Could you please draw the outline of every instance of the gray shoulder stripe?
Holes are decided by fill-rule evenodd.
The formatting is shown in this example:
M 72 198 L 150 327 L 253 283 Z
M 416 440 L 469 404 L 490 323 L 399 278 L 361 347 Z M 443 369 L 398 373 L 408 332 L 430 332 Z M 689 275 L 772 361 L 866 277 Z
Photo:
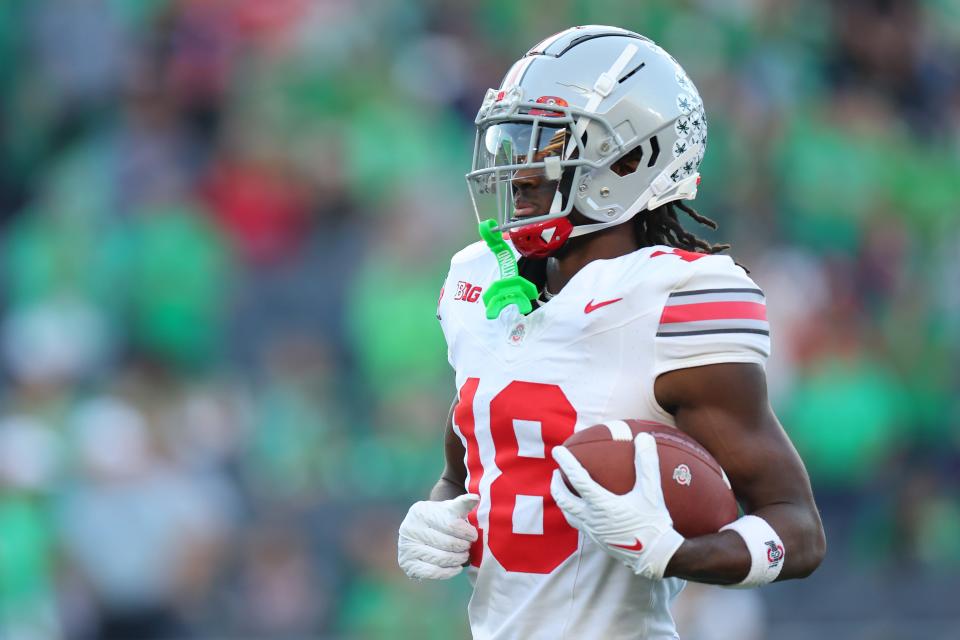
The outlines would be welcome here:
M 681 322 L 660 323 L 659 330 L 674 333 L 705 330 L 715 330 L 722 329 L 726 330 L 749 329 L 769 330 L 770 326 L 766 320 L 720 318 L 715 319 L 696 320 Z
M 667 331 L 658 331 L 656 337 L 677 337 L 699 335 L 704 335 L 728 333 L 747 333 L 764 335 L 769 336 L 769 330 L 743 328 L 731 328 L 727 329 L 710 329 L 690 331 L 673 332 Z
M 749 293 L 763 296 L 762 290 L 755 288 L 717 288 L 715 289 L 709 289 L 685 291 L 673 292 L 669 294 L 669 297 L 676 297 L 696 295 L 720 293 Z
M 765 304 L 765 298 L 762 293 L 751 290 L 747 290 L 744 292 L 730 291 L 717 293 L 683 292 L 685 295 L 674 297 L 668 297 L 664 304 L 665 307 L 672 307 L 703 303 L 716 302 L 748 302 L 752 303 Z

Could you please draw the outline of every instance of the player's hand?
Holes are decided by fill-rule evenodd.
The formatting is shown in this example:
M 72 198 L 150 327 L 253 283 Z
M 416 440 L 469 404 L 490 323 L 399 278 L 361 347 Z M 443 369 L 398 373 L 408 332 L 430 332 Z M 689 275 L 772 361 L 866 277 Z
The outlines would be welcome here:
M 612 493 L 594 481 L 572 453 L 563 446 L 553 448 L 553 456 L 560 468 L 554 471 L 551 486 L 551 494 L 571 525 L 581 530 L 613 556 L 623 562 L 636 573 L 650 579 L 661 579 L 668 563 L 685 539 L 674 528 L 663 497 L 660 476 L 659 461 L 655 440 L 648 433 L 641 433 L 634 438 L 636 479 L 634 487 L 630 492 L 620 495 Z M 565 484 L 560 473 L 561 468 L 580 496 L 576 496 Z
M 465 494 L 451 500 L 441 501 L 420 501 L 411 506 L 399 529 L 398 552 L 398 564 L 408 577 L 416 579 L 447 579 L 458 575 L 468 560 L 470 546 L 478 537 L 477 529 L 466 520 L 466 516 L 479 502 L 479 495 Z

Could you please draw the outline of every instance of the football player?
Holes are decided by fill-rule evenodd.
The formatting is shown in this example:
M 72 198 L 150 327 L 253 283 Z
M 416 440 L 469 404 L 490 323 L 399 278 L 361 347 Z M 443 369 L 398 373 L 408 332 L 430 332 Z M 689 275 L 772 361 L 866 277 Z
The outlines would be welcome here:
M 700 96 L 687 74 L 671 56 L 645 37 L 611 26 L 570 28 L 539 43 L 511 67 L 499 89 L 489 91 L 479 111 L 473 169 L 466 177 L 478 219 L 496 216 L 495 234 L 455 254 L 437 307 L 458 389 L 447 423 L 444 471 L 428 500 L 413 504 L 400 528 L 398 562 L 410 578 L 449 579 L 467 566 L 474 589 L 468 612 L 475 639 L 586 638 L 677 638 L 669 604 L 687 580 L 746 588 L 809 575 L 826 552 L 824 535 L 804 466 L 768 403 L 764 368 L 770 345 L 763 293 L 741 267 L 680 225 L 679 214 L 713 225 L 682 202 L 696 197 L 708 128 Z M 663 499 L 655 443 L 646 433 L 634 439 L 637 489 L 621 497 L 596 484 L 561 444 L 578 429 L 623 417 L 652 420 L 675 426 L 698 440 L 723 466 L 745 515 L 715 534 L 686 539 L 674 530 Z M 559 479 L 562 468 L 578 493 L 574 494 Z

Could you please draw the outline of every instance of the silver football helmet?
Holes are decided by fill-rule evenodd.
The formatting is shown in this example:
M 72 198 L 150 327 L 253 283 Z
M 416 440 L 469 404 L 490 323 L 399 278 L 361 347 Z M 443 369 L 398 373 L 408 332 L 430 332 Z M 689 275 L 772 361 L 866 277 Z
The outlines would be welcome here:
M 549 37 L 529 50 L 508 72 L 499 89 L 488 90 L 475 121 L 477 128 L 472 169 L 466 176 L 477 219 L 495 218 L 523 255 L 541 258 L 556 251 L 567 239 L 626 222 L 637 214 L 673 200 L 695 198 L 699 181 L 698 169 L 706 147 L 707 126 L 700 94 L 675 59 L 649 39 L 621 28 L 594 25 L 575 27 Z M 593 223 L 573 226 L 566 217 L 575 209 Z M 616 164 L 627 155 L 631 162 Z

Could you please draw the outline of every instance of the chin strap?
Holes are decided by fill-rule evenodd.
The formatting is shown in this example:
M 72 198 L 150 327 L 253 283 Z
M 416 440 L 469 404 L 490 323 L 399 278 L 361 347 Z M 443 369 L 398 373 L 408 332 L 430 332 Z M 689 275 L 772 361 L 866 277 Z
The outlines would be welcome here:
M 546 258 L 554 253 L 566 243 L 574 227 L 566 216 L 542 222 L 511 229 L 508 233 L 515 249 L 524 257 L 538 259 Z
M 519 275 L 516 259 L 500 233 L 496 231 L 497 224 L 495 220 L 489 219 L 479 223 L 479 234 L 497 258 L 500 274 L 500 279 L 490 284 L 482 296 L 486 309 L 486 317 L 492 320 L 498 318 L 502 311 L 511 305 L 516 305 L 521 314 L 526 314 L 532 311 L 532 301 L 538 297 L 537 287 L 531 282 Z

